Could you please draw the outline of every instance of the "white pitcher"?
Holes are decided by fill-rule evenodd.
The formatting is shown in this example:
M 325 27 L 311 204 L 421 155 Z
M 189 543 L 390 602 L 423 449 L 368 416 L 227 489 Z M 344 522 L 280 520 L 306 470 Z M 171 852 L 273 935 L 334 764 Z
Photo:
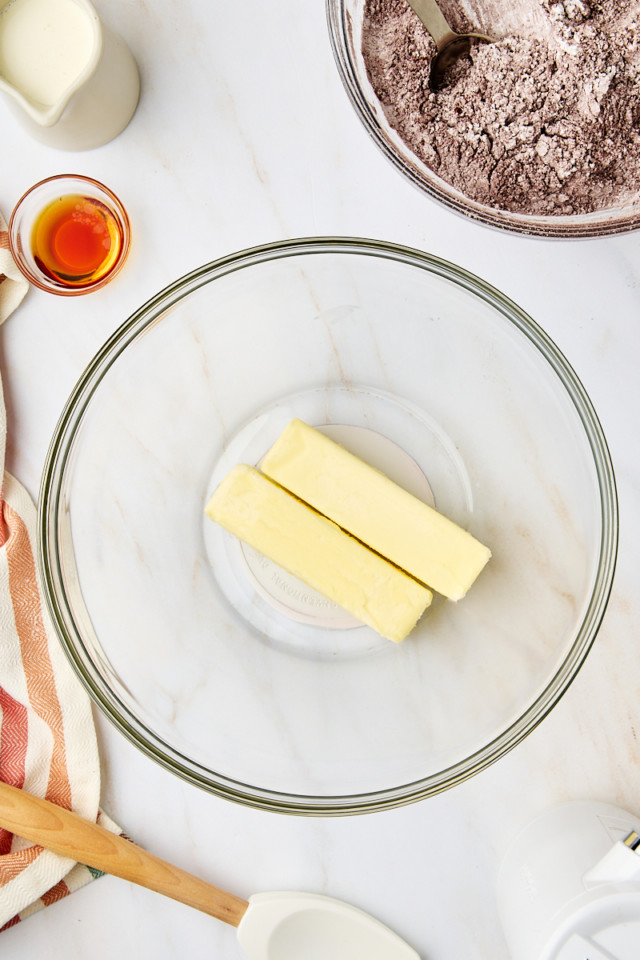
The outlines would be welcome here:
M 103 25 L 89 0 L 0 0 L 0 90 L 7 94 L 14 114 L 36 139 L 52 147 L 69 150 L 82 150 L 97 147 L 116 137 L 129 122 L 137 106 L 140 84 L 136 62 L 123 40 Z

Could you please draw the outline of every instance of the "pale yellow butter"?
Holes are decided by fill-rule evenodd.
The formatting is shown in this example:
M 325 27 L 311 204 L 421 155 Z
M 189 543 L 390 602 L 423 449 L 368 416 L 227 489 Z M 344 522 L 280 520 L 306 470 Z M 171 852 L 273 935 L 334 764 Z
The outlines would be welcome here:
M 206 506 L 206 514 L 241 540 L 260 552 L 388 639 L 399 643 L 410 632 L 432 599 L 430 591 L 339 528 L 336 524 L 314 511 L 253 468 L 241 463 L 235 467 L 220 484 Z
M 296 418 L 288 426 L 261 462 L 263 472 L 375 551 L 432 589 L 455 601 L 462 598 L 490 558 L 491 551 L 466 531 L 317 430 Z

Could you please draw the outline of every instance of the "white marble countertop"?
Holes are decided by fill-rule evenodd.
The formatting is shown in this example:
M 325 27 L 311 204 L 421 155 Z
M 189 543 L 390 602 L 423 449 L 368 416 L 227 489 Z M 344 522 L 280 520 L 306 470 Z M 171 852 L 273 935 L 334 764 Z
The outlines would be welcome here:
M 63 299 L 32 290 L 0 334 L 0 358 L 9 422 L 8 467 L 36 497 L 47 446 L 63 403 L 82 370 L 104 339 L 153 293 L 191 269 L 224 254 L 262 242 L 313 235 L 350 235 L 395 241 L 433 253 L 469 269 L 507 293 L 549 333 L 577 371 L 598 412 L 611 449 L 620 498 L 621 534 L 616 581 L 604 624 L 582 671 L 556 708 L 522 744 L 488 770 L 443 795 L 395 811 L 340 819 L 293 818 L 239 807 L 184 784 L 140 754 L 98 715 L 97 720 L 103 767 L 103 805 L 137 841 L 159 855 L 244 897 L 259 890 L 294 888 L 337 895 L 379 917 L 409 941 L 426 960 L 509 960 L 496 909 L 495 879 L 502 852 L 515 831 L 537 813 L 562 800 L 588 798 L 612 802 L 640 814 L 640 764 L 637 760 L 640 684 L 636 662 L 640 556 L 640 390 L 640 233 L 590 241 L 543 241 L 496 232 L 450 212 L 405 181 L 367 137 L 342 88 L 330 50 L 323 1 L 241 5 L 192 0 L 140 3 L 112 0 L 98 10 L 128 40 L 142 71 L 142 97 L 134 120 L 118 139 L 92 152 L 65 154 L 34 144 L 0 103 L 3 157 L 0 206 L 6 217 L 23 190 L 49 174 L 79 172 L 106 182 L 123 200 L 132 220 L 133 246 L 127 266 L 113 283 L 90 297 Z M 0 935 L 3 960 L 80 957 L 172 960 L 189 956 L 241 957 L 233 930 L 193 910 L 108 876 Z

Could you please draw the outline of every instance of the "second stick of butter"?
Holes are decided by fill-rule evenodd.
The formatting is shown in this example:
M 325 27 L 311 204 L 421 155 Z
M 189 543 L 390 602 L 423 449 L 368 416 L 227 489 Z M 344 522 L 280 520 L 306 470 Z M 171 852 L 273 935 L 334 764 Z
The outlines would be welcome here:
M 381 555 L 432 589 L 453 600 L 463 597 L 491 556 L 490 550 L 465 530 L 396 484 L 384 475 L 317 430 L 298 419 L 293 419 L 261 462 L 261 471 Z
M 206 511 L 210 518 L 366 624 L 388 639 L 398 643 L 407 636 L 431 601 L 432 595 L 429 590 L 347 534 L 334 523 L 313 510 L 253 468 L 242 463 L 234 468 L 220 484 L 207 504 Z

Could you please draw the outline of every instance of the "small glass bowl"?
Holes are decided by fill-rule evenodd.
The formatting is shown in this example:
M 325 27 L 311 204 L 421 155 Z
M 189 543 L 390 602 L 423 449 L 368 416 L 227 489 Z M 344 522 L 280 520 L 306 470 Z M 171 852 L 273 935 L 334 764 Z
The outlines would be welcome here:
M 92 292 L 104 286 L 114 278 L 125 262 L 130 246 L 130 222 L 126 211 L 119 199 L 110 189 L 96 180 L 79 175 L 57 175 L 39 182 L 30 188 L 17 203 L 11 215 L 9 225 L 9 244 L 11 253 L 18 267 L 29 282 L 43 291 L 62 296 L 77 296 Z M 76 279 L 66 282 L 49 273 L 33 251 L 33 233 L 39 217 L 48 206 L 56 201 L 74 195 L 79 195 L 99 207 L 103 207 L 115 219 L 112 228 L 117 238 L 118 248 L 117 253 L 104 272 L 96 271 L 99 275 L 86 280 Z

